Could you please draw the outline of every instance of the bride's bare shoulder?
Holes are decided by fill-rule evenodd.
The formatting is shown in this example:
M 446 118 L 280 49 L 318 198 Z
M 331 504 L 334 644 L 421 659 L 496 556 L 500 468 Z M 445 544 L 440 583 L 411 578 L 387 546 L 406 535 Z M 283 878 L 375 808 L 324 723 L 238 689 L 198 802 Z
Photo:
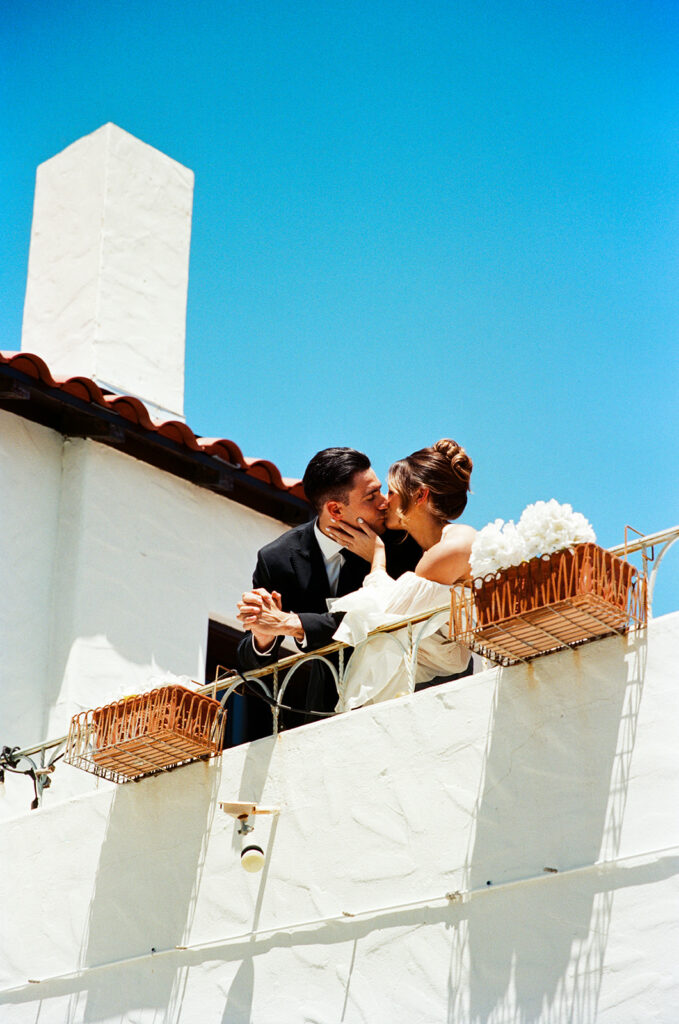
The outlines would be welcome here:
M 444 529 L 440 544 L 468 545 L 470 550 L 477 531 L 472 527 L 464 524 L 450 523 Z
M 469 575 L 470 570 L 469 561 L 472 545 L 476 532 L 472 527 L 454 523 L 445 527 L 440 541 L 424 553 L 415 570 L 418 575 L 443 584 L 451 584 Z

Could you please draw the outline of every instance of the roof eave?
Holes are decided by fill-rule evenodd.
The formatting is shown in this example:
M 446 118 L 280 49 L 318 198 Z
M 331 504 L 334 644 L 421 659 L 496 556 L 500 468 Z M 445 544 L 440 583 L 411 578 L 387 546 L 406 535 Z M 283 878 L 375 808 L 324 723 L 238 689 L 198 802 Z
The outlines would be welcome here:
M 230 452 L 242 458 L 239 447 L 226 439 L 210 439 L 203 448 L 200 441 L 186 425 L 177 423 L 154 424 L 140 400 L 104 395 L 95 383 L 87 378 L 74 378 L 65 382 L 54 381 L 43 363 L 48 380 L 41 379 L 39 357 L 24 353 L 16 353 L 24 359 L 13 359 L 7 354 L 0 356 L 0 408 L 53 429 L 68 437 L 85 437 L 122 451 L 131 456 L 287 524 L 294 525 L 310 519 L 310 507 L 302 496 L 300 482 L 284 482 L 275 466 L 265 460 L 243 460 L 241 466 L 223 457 Z M 92 398 L 85 400 L 65 388 L 76 383 Z M 24 369 L 17 367 L 16 362 L 23 362 Z M 127 416 L 135 415 L 136 421 Z

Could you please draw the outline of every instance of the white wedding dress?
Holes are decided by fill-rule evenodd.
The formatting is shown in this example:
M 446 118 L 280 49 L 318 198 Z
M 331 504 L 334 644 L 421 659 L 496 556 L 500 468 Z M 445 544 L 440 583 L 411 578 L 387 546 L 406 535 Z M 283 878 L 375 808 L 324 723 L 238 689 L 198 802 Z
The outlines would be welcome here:
M 416 661 L 411 672 L 409 667 L 407 627 L 391 633 L 383 633 L 367 638 L 368 633 L 379 626 L 391 624 L 450 604 L 450 586 L 433 582 L 408 571 L 395 581 L 384 570 L 377 570 L 367 576 L 361 589 L 341 597 L 327 600 L 329 609 L 346 613 L 334 636 L 335 640 L 349 644 L 355 648 L 348 663 L 336 711 L 344 711 L 411 693 L 416 685 L 440 675 L 451 675 L 465 670 L 470 656 L 469 651 L 447 638 L 447 612 L 436 616 L 432 620 L 413 624 L 413 641 L 418 643 Z

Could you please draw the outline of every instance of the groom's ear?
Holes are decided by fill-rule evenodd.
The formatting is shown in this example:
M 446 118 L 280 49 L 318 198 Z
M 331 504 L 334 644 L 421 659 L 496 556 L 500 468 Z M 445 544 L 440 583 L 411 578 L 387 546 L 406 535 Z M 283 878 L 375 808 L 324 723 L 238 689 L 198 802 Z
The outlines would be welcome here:
M 334 500 L 328 500 L 325 504 L 325 508 L 332 519 L 341 519 L 343 508 L 342 504 Z

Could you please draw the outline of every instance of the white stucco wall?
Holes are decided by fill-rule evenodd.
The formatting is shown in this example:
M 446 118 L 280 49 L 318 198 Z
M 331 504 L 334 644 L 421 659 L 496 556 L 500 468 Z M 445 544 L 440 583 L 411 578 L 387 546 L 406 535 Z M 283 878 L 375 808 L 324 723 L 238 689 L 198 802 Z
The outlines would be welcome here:
M 3 580 L 0 595 L 0 744 L 25 745 L 38 741 L 46 725 L 43 698 L 49 666 L 53 573 L 58 526 L 63 436 L 0 409 L 0 562 Z
M 98 792 L 60 804 L 56 798 L 71 768 L 58 768 L 51 806 L 8 822 L 0 830 L 5 933 L 0 961 L 0 1003 L 6 1024 L 100 1022 L 242 1024 L 317 1022 L 508 1024 L 675 1023 L 679 997 L 677 904 L 679 869 L 676 666 L 679 653 L 679 614 L 655 620 L 640 637 L 607 639 L 522 666 L 491 670 L 414 695 L 225 752 L 220 762 L 192 766 L 134 785 L 102 784 Z M 279 818 L 259 818 L 252 839 L 264 846 L 268 859 L 261 875 L 248 875 L 239 867 L 240 838 L 216 802 L 241 798 L 281 806 Z
M 93 706 L 143 689 L 164 670 L 200 679 L 203 671 L 209 617 L 236 624 L 236 601 L 251 579 L 257 548 L 287 529 L 284 525 L 97 443 L 77 440 L 65 443 L 60 547 L 54 576 L 59 599 L 55 601 L 55 643 L 52 681 L 55 698 L 50 731 L 61 729 L 75 709 Z
M 209 618 L 235 625 L 236 601 L 250 581 L 257 549 L 286 529 L 285 525 L 105 446 L 83 439 L 69 439 L 10 413 L 0 412 L 0 549 L 5 578 L 0 597 L 0 743 L 25 747 L 65 733 L 72 714 L 150 687 L 167 673 L 203 679 Z

